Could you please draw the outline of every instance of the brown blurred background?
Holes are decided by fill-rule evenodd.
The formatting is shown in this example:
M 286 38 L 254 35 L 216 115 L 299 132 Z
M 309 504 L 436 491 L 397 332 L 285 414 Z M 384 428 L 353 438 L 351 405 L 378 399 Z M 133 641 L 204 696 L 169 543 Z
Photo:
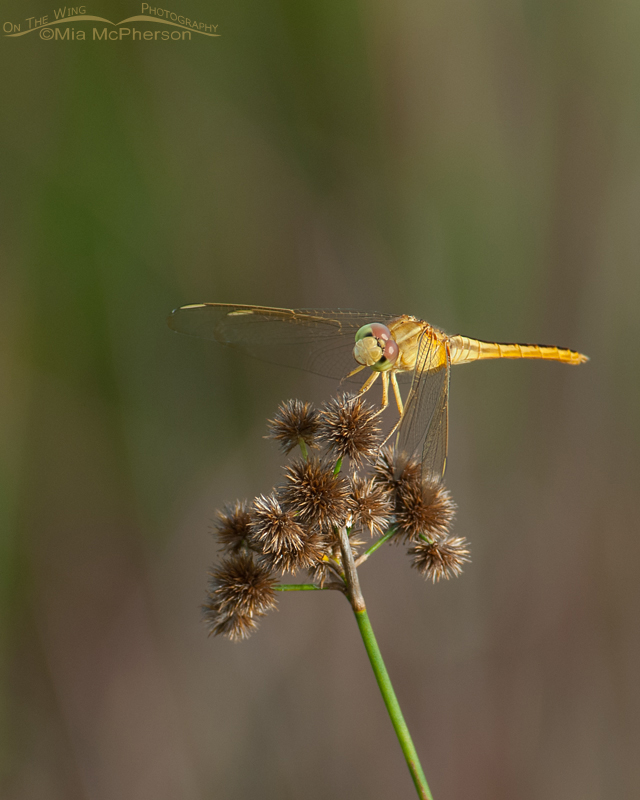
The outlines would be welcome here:
M 0 797 L 11 800 L 164 800 L 413 797 L 412 784 L 371 674 L 349 607 L 337 593 L 288 595 L 246 644 L 207 638 L 198 610 L 216 548 L 209 529 L 216 507 L 269 489 L 279 478 L 280 455 L 262 435 L 280 399 L 323 400 L 336 388 L 331 382 L 243 359 L 211 343 L 172 335 L 164 321 L 173 306 L 202 301 L 361 308 L 415 314 L 449 331 L 485 339 L 560 344 L 588 353 L 592 361 L 581 368 L 545 363 L 486 363 L 453 370 L 448 485 L 460 509 L 454 532 L 471 540 L 473 560 L 460 579 L 435 586 L 423 582 L 400 549 L 382 550 L 361 572 L 370 615 L 436 800 L 589 800 L 640 797 L 638 460 L 640 176 L 640 9 L 625 2 L 468 2 L 246 2 L 183 0 L 169 9 L 219 26 L 220 39 L 194 35 L 191 42 L 46 42 L 35 34 L 2 40 L 0 407 Z M 43 0 L 1 0 L 2 23 L 52 12 Z M 117 21 L 141 12 L 139 3 L 94 1 L 86 12 Z

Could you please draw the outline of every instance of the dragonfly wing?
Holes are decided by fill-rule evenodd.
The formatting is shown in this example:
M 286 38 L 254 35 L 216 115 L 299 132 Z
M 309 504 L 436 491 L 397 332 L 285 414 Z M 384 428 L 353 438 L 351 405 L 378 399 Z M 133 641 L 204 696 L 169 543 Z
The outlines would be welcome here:
M 169 327 L 178 332 L 216 341 L 236 348 L 251 356 L 276 364 L 298 368 L 336 379 L 342 379 L 357 366 L 353 354 L 356 333 L 361 326 L 376 321 L 387 322 L 395 319 L 398 315 L 343 310 L 309 309 L 290 310 L 246 305 L 229 305 L 212 303 L 186 306 L 176 309 L 168 319 Z M 354 380 L 362 380 L 359 374 Z
M 422 462 L 422 477 L 441 480 L 446 466 L 448 431 L 448 399 L 450 364 L 449 356 L 445 343 L 425 332 L 420 343 L 411 388 L 407 400 L 398 433 L 396 449 L 398 454 L 405 458 L 417 458 Z

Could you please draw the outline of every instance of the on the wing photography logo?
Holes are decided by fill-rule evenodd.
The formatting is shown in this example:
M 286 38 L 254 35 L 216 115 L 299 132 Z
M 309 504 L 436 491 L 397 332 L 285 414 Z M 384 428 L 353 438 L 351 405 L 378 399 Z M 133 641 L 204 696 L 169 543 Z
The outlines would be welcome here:
M 50 13 L 35 17 L 29 17 L 16 22 L 7 20 L 3 24 L 4 37 L 13 38 L 33 34 L 44 40 L 65 41 L 190 41 L 193 33 L 210 37 L 219 37 L 218 25 L 200 20 L 194 20 L 181 13 L 147 3 L 141 3 L 141 13 L 118 22 L 114 22 L 102 17 L 88 14 L 86 6 L 56 8 Z

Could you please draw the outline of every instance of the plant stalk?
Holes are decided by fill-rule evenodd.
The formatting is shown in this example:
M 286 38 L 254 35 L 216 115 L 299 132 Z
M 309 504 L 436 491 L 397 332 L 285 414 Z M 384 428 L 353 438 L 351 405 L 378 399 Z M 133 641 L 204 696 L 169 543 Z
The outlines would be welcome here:
M 430 790 L 409 731 L 405 721 L 378 646 L 366 609 L 354 611 L 357 623 L 381 693 L 417 791 L 418 797 L 422 800 L 433 800 Z
M 347 580 L 348 594 L 364 644 L 369 659 L 386 707 L 406 761 L 420 800 L 434 800 L 421 766 L 420 761 L 404 718 L 379 648 L 367 613 L 347 532 L 342 526 L 338 531 L 343 563 Z
M 393 537 L 396 532 L 396 528 L 392 528 L 386 533 L 364 552 L 355 562 L 356 567 L 360 566 L 365 561 L 379 549 L 383 545 Z
M 315 584 L 277 584 L 273 586 L 273 589 L 277 591 L 312 591 L 335 590 L 340 590 L 344 591 L 344 587 L 337 583 L 329 583 L 322 586 Z

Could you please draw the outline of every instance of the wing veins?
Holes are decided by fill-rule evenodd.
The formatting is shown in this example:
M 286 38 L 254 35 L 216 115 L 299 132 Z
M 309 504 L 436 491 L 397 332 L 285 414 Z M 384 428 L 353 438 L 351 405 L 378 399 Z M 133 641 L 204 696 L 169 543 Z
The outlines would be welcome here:
M 420 341 L 413 379 L 397 439 L 397 452 L 405 457 L 411 458 L 420 457 L 423 477 L 442 478 L 446 464 L 448 424 L 448 414 L 449 356 L 444 343 L 425 332 Z M 439 360 L 444 356 L 442 364 L 430 369 L 428 367 L 434 356 Z M 444 353 L 436 353 L 436 348 L 445 348 Z

